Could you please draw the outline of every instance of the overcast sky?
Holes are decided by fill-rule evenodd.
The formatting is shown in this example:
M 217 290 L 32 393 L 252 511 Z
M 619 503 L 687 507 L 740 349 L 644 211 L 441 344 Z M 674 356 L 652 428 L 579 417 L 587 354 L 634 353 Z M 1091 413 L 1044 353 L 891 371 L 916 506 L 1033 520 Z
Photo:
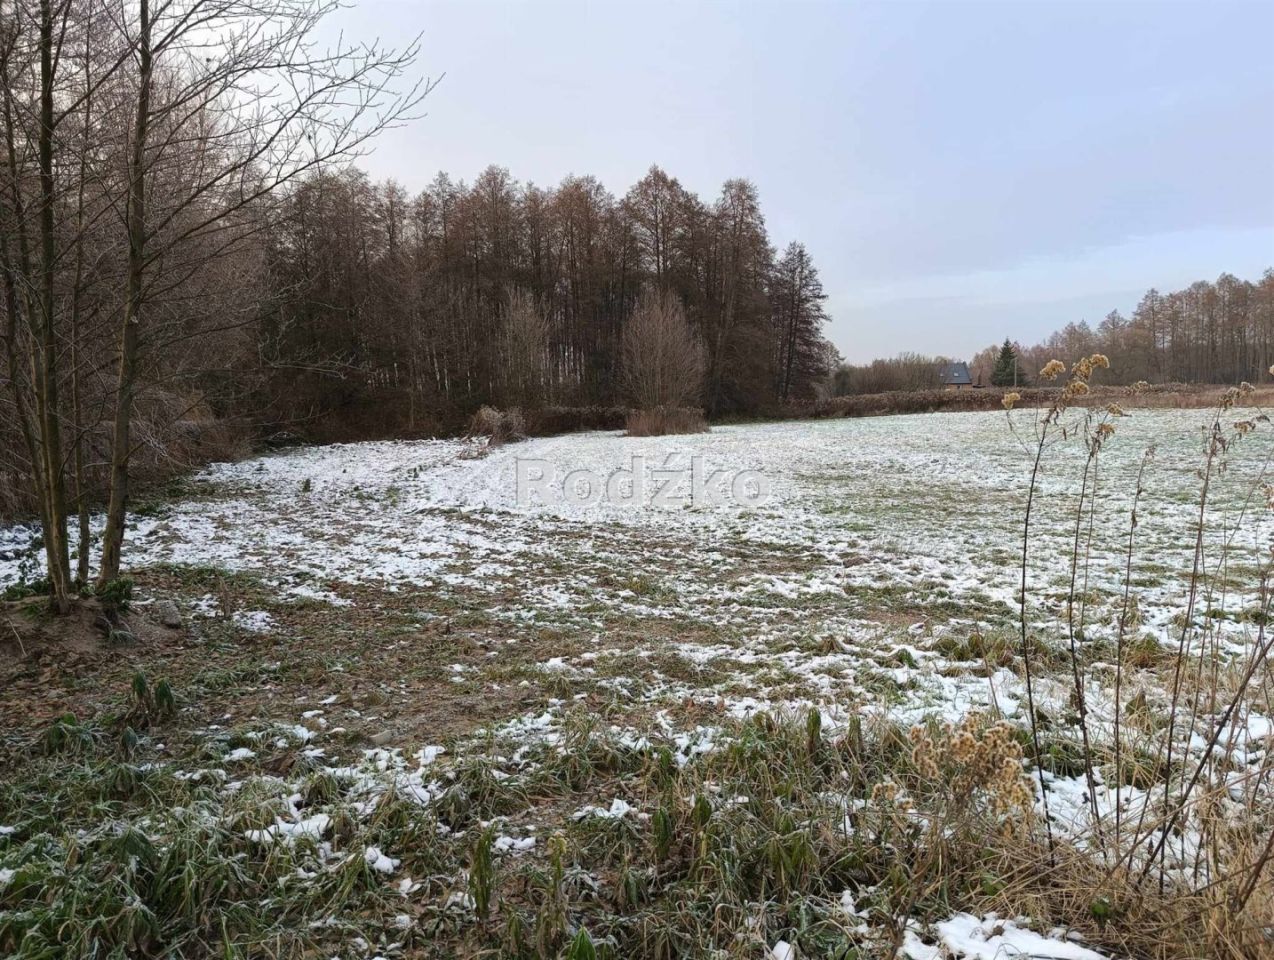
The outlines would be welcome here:
M 1113 307 L 1128 312 L 1146 288 L 1174 289 L 1228 271 L 1252 280 L 1274 263 L 1274 2 L 884 2 L 511 2 L 507 0 L 358 0 L 337 19 L 349 38 L 398 40 L 422 33 L 421 72 L 447 76 L 426 103 L 427 117 L 384 136 L 364 163 L 374 177 L 393 177 L 416 191 L 441 170 L 470 182 L 487 164 L 505 165 L 517 179 L 551 186 L 569 174 L 593 174 L 620 196 L 655 162 L 709 202 L 729 176 L 756 182 L 773 243 L 803 240 L 820 270 L 834 320 L 828 332 L 847 359 L 862 360 L 906 350 L 963 357 L 1007 335 L 1030 342 L 1071 320 L 1099 321 Z

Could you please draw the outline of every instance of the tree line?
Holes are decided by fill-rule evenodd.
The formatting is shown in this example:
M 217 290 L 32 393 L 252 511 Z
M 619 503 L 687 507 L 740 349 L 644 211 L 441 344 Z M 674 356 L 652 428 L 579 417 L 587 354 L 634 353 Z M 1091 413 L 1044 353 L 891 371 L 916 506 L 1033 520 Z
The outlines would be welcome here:
M 838 364 L 830 381 L 829 393 L 834 396 L 844 396 L 902 391 L 937 389 L 941 386 L 940 369 L 949 362 L 946 358 L 906 351 L 892 358 L 879 358 L 865 364 Z
M 769 241 L 756 187 L 744 179 L 727 180 L 715 200 L 706 203 L 657 166 L 619 198 L 590 176 L 572 176 L 550 189 L 517 182 L 505 168 L 492 166 L 467 185 L 442 174 L 414 197 L 395 182 L 376 183 L 354 168 L 311 177 L 288 195 L 277 229 L 267 237 L 267 288 L 277 293 L 259 314 L 258 348 L 270 370 L 260 408 L 276 424 L 334 423 L 355 430 L 367 417 L 412 432 L 485 404 L 517 407 L 615 405 L 637 402 L 624 385 L 634 378 L 623 370 L 625 331 L 645 290 L 676 298 L 693 336 L 687 350 L 702 357 L 702 377 L 692 394 L 710 415 L 753 413 L 783 401 L 813 396 L 834 365 L 834 352 L 823 336 L 825 294 L 810 255 L 798 241 L 778 253 Z
M 968 363 L 974 385 L 999 386 L 1030 383 L 1048 361 L 1103 354 L 1109 357 L 1112 367 L 1103 373 L 1103 382 L 1115 384 L 1152 383 L 1234 384 L 1267 380 L 1274 357 L 1274 269 L 1267 269 L 1257 281 L 1242 280 L 1226 272 L 1214 282 L 1199 281 L 1180 291 L 1164 293 L 1152 288 L 1143 296 L 1129 318 L 1113 310 L 1095 328 L 1086 321 L 1069 323 L 1036 345 L 1025 345 L 1012 338 L 982 349 Z M 941 388 L 940 370 L 953 358 L 906 353 L 864 364 L 839 364 L 833 373 L 829 393 L 838 396 Z
M 1250 282 L 1225 272 L 1215 282 L 1199 281 L 1181 290 L 1165 294 L 1153 288 L 1144 295 L 1128 318 L 1114 310 L 1094 327 L 1085 321 L 1069 324 L 1033 346 L 1013 345 L 1028 378 L 1034 376 L 1050 358 L 1067 359 L 1101 353 L 1109 357 L 1112 367 L 1103 373 L 1103 382 L 1128 385 L 1136 382 L 1230 384 L 1267 381 L 1274 358 L 1274 269 L 1267 269 L 1259 279 Z M 992 346 L 978 353 L 969 365 L 975 379 L 981 374 L 989 384 L 1002 346 Z

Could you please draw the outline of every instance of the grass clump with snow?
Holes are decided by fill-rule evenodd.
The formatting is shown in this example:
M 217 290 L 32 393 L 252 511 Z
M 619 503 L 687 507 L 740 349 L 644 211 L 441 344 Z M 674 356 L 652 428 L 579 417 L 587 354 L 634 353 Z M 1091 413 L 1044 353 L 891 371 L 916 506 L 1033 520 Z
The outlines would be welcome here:
M 588 947 L 606 957 L 762 956 L 780 942 L 807 956 L 928 958 L 981 916 L 1048 916 L 1043 927 L 1021 920 L 998 928 L 1006 943 L 1045 943 L 1096 959 L 1098 946 L 1144 954 L 1144 945 L 1178 936 L 1170 957 L 1208 954 L 1212 926 L 1180 926 L 1185 909 L 1212 917 L 1210 901 L 1129 891 L 1075 846 L 1043 847 L 1036 795 L 1017 728 L 975 713 L 957 725 L 933 722 L 905 729 L 882 720 L 827 729 L 821 714 L 755 716 L 692 729 L 635 730 L 582 711 L 567 708 L 442 749 L 365 749 L 344 762 L 326 756 L 323 736 L 272 724 L 184 736 L 158 722 L 126 739 L 107 722 L 78 743 L 35 758 L 0 793 L 0 951 L 17 958 L 146 955 L 306 957 L 316 955 L 560 957 Z

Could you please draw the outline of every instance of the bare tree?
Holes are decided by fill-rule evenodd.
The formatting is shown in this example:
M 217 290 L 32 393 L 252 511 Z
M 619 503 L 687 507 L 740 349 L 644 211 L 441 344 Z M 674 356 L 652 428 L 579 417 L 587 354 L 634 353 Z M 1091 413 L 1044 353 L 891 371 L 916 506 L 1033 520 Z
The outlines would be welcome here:
M 321 19 L 337 8 L 339 0 L 138 0 L 135 21 L 119 20 L 116 28 L 133 40 L 137 68 L 124 223 L 128 253 L 124 301 L 121 316 L 109 494 L 99 582 L 113 580 L 119 573 L 133 453 L 132 416 L 146 344 L 147 302 L 173 266 L 189 275 L 257 235 L 268 212 L 269 201 L 287 185 L 324 164 L 356 156 L 375 134 L 406 119 L 431 86 L 416 84 L 401 92 L 393 89 L 417 54 L 414 43 L 401 52 L 360 45 L 319 52 L 313 41 Z
M 187 371 L 194 354 L 180 344 L 201 343 L 206 365 L 208 335 L 250 323 L 256 312 L 250 290 L 251 260 L 273 224 L 283 189 L 326 164 L 356 158 L 376 133 L 409 117 L 431 86 L 427 83 L 396 89 L 416 54 L 414 43 L 400 51 L 344 44 L 326 51 L 316 47 L 316 29 L 338 0 L 0 0 L 0 278 L 3 282 L 4 418 L 0 426 L 20 440 L 19 468 L 33 481 L 53 606 L 62 612 L 87 574 L 90 438 L 106 449 L 109 491 L 100 583 L 118 576 L 133 458 L 139 446 L 153 441 L 154 418 L 138 434 L 133 415 L 142 388 Z M 67 520 L 73 508 L 81 522 L 77 547 L 71 545 Z M 181 417 L 183 408 L 167 399 L 147 408 Z M 116 330 L 113 350 L 102 339 L 110 326 Z M 240 284 L 225 283 L 231 263 Z M 78 549 L 75 578 L 69 561 Z
M 83 338 L 79 317 L 86 207 L 81 193 L 73 204 L 74 214 L 68 213 L 68 195 L 76 196 L 74 177 L 67 171 L 87 172 L 87 166 L 66 161 L 66 145 L 73 139 L 71 119 L 82 115 L 84 132 L 94 129 L 90 105 L 95 90 L 118 74 L 123 61 L 108 39 L 99 45 L 100 71 L 87 53 L 80 62 L 72 51 L 89 45 L 95 1 L 11 0 L 0 5 L 0 83 L 3 99 L 0 121 L 4 138 L 3 185 L 0 189 L 0 267 L 4 288 L 4 338 L 12 419 L 21 437 L 40 515 L 52 605 L 60 612 L 67 611 L 74 588 L 70 567 L 67 425 L 73 427 L 69 447 L 81 451 L 76 419 L 68 419 L 62 395 L 67 382 L 66 345 L 71 341 L 70 364 L 80 363 L 76 346 Z M 71 297 L 72 330 L 67 329 L 66 263 L 69 256 L 76 264 Z M 72 404 L 80 411 L 78 394 Z
M 630 402 L 638 409 L 677 408 L 697 405 L 702 393 L 705 363 L 702 343 L 690 328 L 679 300 L 672 292 L 648 290 L 643 294 L 625 327 L 622 348 L 622 366 L 625 391 Z
M 520 406 L 533 406 L 543 401 L 546 393 L 549 327 L 543 312 L 529 293 L 522 288 L 513 288 L 510 293 L 503 331 L 504 359 L 504 393 L 507 403 Z
M 776 379 L 775 392 L 781 401 L 814 395 L 814 387 L 827 373 L 822 327 L 827 318 L 823 304 L 826 299 L 818 273 L 803 245 L 793 241 L 774 268 L 772 298 Z

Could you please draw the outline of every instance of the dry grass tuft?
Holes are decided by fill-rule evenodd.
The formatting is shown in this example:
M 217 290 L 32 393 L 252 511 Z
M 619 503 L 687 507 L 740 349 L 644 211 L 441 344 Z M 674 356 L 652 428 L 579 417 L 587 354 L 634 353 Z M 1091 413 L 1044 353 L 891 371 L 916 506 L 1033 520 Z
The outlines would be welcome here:
M 627 436 L 653 436 L 691 434 L 707 432 L 709 428 L 702 410 L 697 408 L 677 407 L 661 407 L 647 410 L 635 410 L 629 413 L 626 425 Z
M 507 442 L 513 442 L 525 439 L 527 435 L 526 424 L 521 410 L 515 407 L 502 411 L 484 404 L 470 419 L 467 434 L 471 437 L 489 437 L 489 446 L 497 446 Z

